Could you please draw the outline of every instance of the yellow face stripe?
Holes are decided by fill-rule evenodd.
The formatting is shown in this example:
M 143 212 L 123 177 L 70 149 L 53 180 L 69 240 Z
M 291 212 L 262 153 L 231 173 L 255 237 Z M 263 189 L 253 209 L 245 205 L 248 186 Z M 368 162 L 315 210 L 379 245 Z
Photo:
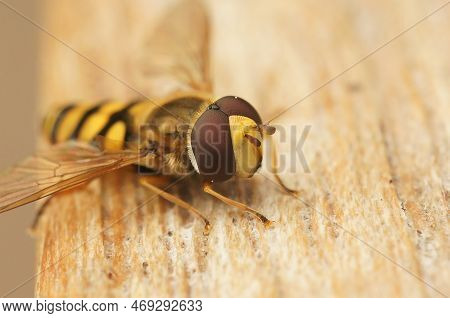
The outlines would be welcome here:
M 105 138 L 103 146 L 108 150 L 118 150 L 123 149 L 126 132 L 126 125 L 123 121 L 119 121 L 115 123 L 114 123 L 108 130 L 105 136 Z
M 86 105 L 81 105 L 75 107 L 68 112 L 64 117 L 61 122 L 56 133 L 56 142 L 62 142 L 68 140 L 75 129 L 86 110 L 88 109 Z
M 124 103 L 111 102 L 101 106 L 99 110 L 87 118 L 82 127 L 78 136 L 78 140 L 88 142 L 95 138 L 98 134 L 105 126 L 108 122 L 112 114 L 120 110 L 124 107 Z
M 229 121 L 231 133 L 233 149 L 236 165 L 236 176 L 247 178 L 253 176 L 253 175 L 261 165 L 262 157 L 262 149 L 261 147 L 262 137 L 257 127 L 256 122 L 249 118 L 244 116 L 233 115 L 229 117 Z M 245 135 L 258 140 L 260 145 L 258 146 L 251 142 Z

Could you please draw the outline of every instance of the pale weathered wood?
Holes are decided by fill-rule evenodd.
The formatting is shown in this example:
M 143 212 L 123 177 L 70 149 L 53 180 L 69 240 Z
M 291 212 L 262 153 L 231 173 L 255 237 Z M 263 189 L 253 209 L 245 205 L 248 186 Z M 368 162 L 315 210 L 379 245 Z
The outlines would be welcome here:
M 220 187 L 225 193 L 254 207 L 279 223 L 272 230 L 265 230 L 260 223 L 203 194 L 195 181 L 171 189 L 192 203 L 209 217 L 213 226 L 209 238 L 202 235 L 202 222 L 159 198 L 139 208 L 135 206 L 154 195 L 139 187 L 132 171 L 114 174 L 93 182 L 85 188 L 58 196 L 49 205 L 38 230 L 38 276 L 36 290 L 38 296 L 434 296 L 450 295 L 450 274 L 448 226 L 449 148 L 449 44 L 444 30 L 450 29 L 449 8 L 445 8 L 273 122 L 296 127 L 297 137 L 305 125 L 313 126 L 303 149 L 311 172 L 307 174 L 297 163 L 297 171 L 285 174 L 288 183 L 300 189 L 302 202 L 282 193 L 278 187 L 260 176 L 248 181 L 230 182 Z M 216 95 L 236 94 L 253 102 L 266 120 L 284 108 L 292 104 L 439 6 L 444 1 L 216 1 L 209 6 L 212 17 L 212 75 Z M 138 57 L 149 33 L 174 1 L 49 1 L 41 23 L 54 35 L 137 89 L 152 96 L 140 71 Z M 42 34 L 41 103 L 43 108 L 67 100 L 136 97 L 136 93 L 53 39 Z M 433 289 L 415 277 L 411 273 L 425 280 Z M 285 142 L 282 151 L 289 150 Z

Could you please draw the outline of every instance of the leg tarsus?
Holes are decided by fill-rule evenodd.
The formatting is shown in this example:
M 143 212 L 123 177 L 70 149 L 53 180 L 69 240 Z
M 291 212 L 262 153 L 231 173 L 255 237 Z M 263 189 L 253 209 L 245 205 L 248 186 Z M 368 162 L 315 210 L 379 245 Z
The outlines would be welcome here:
M 139 179 L 141 185 L 142 185 L 153 192 L 170 202 L 185 209 L 190 212 L 195 214 L 203 220 L 205 224 L 204 229 L 204 235 L 209 235 L 211 229 L 211 225 L 209 221 L 206 217 L 202 215 L 200 211 L 199 211 L 191 205 L 177 197 L 167 192 L 152 184 L 149 180 L 144 177 Z
M 205 192 L 215 197 L 223 202 L 227 204 L 238 208 L 243 211 L 251 214 L 255 216 L 263 223 L 266 228 L 270 228 L 274 223 L 275 222 L 268 219 L 263 215 L 257 211 L 244 204 L 226 197 L 219 193 L 213 190 L 210 184 L 208 183 L 204 183 L 203 188 L 204 192 Z
M 290 194 L 294 195 L 298 195 L 299 194 L 299 190 L 292 189 L 286 186 L 281 178 L 276 171 L 275 173 L 273 173 L 277 182 L 283 189 L 284 190 Z

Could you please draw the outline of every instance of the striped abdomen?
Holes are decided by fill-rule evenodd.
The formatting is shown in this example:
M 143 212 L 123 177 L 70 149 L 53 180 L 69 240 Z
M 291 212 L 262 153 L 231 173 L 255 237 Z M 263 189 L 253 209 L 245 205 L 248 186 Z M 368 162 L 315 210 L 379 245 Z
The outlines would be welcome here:
M 138 127 L 143 124 L 151 112 L 156 108 L 151 102 L 145 101 L 141 101 L 129 103 L 113 102 L 108 101 L 95 104 L 87 104 L 83 103 L 75 104 L 71 104 L 49 113 L 44 122 L 44 133 L 51 143 L 57 143 L 67 141 L 72 139 L 87 142 L 94 140 L 98 136 L 103 136 L 107 140 L 115 141 L 108 148 L 123 148 L 124 142 L 136 135 Z
M 150 101 L 142 101 L 129 103 L 109 102 L 104 102 L 96 104 L 71 104 L 50 113 L 44 121 L 44 132 L 51 143 L 58 143 L 70 140 L 76 140 L 84 142 L 94 141 L 97 136 L 105 137 L 103 147 L 110 150 L 123 149 L 126 141 L 135 141 L 142 129 L 149 127 L 149 134 L 145 134 L 147 143 L 156 142 L 164 152 L 146 162 L 142 161 L 138 164 L 158 172 L 162 171 L 170 175 L 182 175 L 192 169 L 187 150 L 186 132 L 177 128 L 188 125 L 194 114 L 204 105 L 213 102 L 206 97 L 194 95 L 179 96 L 162 101 L 158 107 Z M 158 129 L 156 135 L 152 128 Z

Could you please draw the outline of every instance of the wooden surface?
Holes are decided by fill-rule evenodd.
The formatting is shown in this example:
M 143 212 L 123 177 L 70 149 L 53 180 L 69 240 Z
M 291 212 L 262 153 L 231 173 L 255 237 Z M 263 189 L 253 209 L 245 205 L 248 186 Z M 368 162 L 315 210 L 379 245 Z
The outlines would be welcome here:
M 137 205 L 154 195 L 139 187 L 131 170 L 115 174 L 93 182 L 85 188 L 58 196 L 49 205 L 38 229 L 37 296 L 132 296 L 442 296 L 450 294 L 449 205 L 449 44 L 446 32 L 450 27 L 450 10 L 448 6 L 389 44 L 273 122 L 297 130 L 288 132 L 287 140 L 298 138 L 306 124 L 312 127 L 303 149 L 310 171 L 306 172 L 297 162 L 296 171 L 283 174 L 286 181 L 301 190 L 300 200 L 289 196 L 263 176 L 225 184 L 218 188 L 233 198 L 247 203 L 279 223 L 268 231 L 255 220 L 205 195 L 195 181 L 172 187 L 171 192 L 180 195 L 206 214 L 213 226 L 210 236 L 204 236 L 202 222 L 158 197 L 137 209 Z M 445 1 L 217 1 L 208 6 L 211 16 L 211 74 L 216 95 L 236 94 L 255 104 L 265 121 L 309 93 L 440 6 Z M 134 88 L 153 97 L 140 71 L 139 59 L 145 39 L 175 1 L 67 1 L 49 1 L 41 22 L 49 32 Z M 44 110 L 58 102 L 112 97 L 128 99 L 138 96 L 135 92 L 49 36 L 42 34 L 40 102 Z M 284 154 L 289 151 L 289 141 L 281 145 Z

